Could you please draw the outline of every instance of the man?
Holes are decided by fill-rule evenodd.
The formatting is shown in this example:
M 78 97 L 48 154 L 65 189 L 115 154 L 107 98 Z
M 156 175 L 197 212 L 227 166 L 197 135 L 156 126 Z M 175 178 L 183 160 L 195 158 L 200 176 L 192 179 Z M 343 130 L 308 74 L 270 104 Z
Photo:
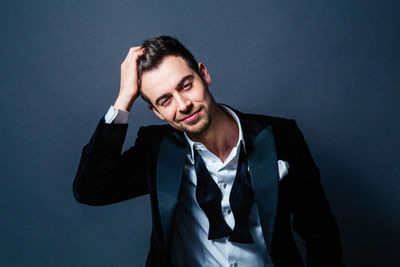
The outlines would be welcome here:
M 308 266 L 342 266 L 341 248 L 337 226 L 321 186 L 319 173 L 300 131 L 294 121 L 268 116 L 244 114 L 230 107 L 216 103 L 209 90 L 211 79 L 206 67 L 201 62 L 197 63 L 192 54 L 175 39 L 165 35 L 144 42 L 142 46 L 131 48 L 121 67 L 121 84 L 119 94 L 114 104 L 99 123 L 91 140 L 84 148 L 73 187 L 75 197 L 79 202 L 91 205 L 103 205 L 125 200 L 149 193 L 151 202 L 153 227 L 147 266 L 304 266 L 293 238 L 290 216 L 293 216 L 293 227 L 306 243 Z M 166 121 L 168 125 L 141 127 L 135 145 L 121 154 L 123 144 L 127 129 L 127 116 L 134 102 L 140 94 L 148 103 L 148 107 L 161 119 Z

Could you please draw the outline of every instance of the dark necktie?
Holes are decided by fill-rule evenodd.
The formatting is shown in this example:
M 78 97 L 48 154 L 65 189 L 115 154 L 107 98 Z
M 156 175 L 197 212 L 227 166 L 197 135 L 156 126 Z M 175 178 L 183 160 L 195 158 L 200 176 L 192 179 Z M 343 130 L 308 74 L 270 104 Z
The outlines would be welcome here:
M 198 203 L 208 218 L 209 224 L 208 240 L 216 239 L 228 236 L 230 241 L 242 243 L 253 243 L 253 239 L 249 231 L 249 216 L 254 198 L 254 194 L 250 185 L 246 158 L 243 146 L 241 141 L 240 145 L 239 160 L 236 175 L 230 195 L 230 204 L 235 220 L 235 226 L 233 230 L 228 226 L 223 217 L 221 203 L 222 197 L 220 189 L 209 173 L 201 157 L 194 148 L 195 169 L 197 178 L 196 197 Z

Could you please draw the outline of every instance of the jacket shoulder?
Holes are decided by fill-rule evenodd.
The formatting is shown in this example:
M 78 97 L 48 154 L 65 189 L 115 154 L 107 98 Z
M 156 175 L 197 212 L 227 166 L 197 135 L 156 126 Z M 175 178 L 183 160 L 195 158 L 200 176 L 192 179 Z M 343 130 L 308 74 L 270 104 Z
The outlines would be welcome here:
M 264 127 L 266 127 L 270 125 L 274 128 L 278 127 L 280 128 L 284 128 L 289 127 L 295 123 L 294 119 L 289 118 L 281 117 L 276 116 L 259 114 L 243 113 L 244 116 L 251 119 L 256 121 L 258 123 Z
M 147 134 L 158 134 L 156 135 L 162 134 L 171 129 L 171 128 L 172 127 L 167 124 L 164 124 L 160 125 L 152 125 L 144 126 L 140 127 L 139 131 L 142 131 Z
M 288 122 L 293 119 L 282 117 L 274 116 L 270 115 L 258 114 L 244 113 L 245 116 L 249 116 L 259 121 L 264 121 L 272 123 L 288 123 Z

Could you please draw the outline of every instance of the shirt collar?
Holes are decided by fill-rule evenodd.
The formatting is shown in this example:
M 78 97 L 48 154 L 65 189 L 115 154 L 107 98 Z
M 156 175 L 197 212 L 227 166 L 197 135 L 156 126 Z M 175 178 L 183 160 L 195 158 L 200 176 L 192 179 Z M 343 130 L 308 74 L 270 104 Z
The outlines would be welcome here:
M 226 111 L 233 117 L 236 122 L 238 126 L 239 132 L 239 136 L 238 141 L 235 147 L 238 147 L 241 141 L 242 141 L 245 150 L 245 144 L 244 142 L 242 129 L 241 124 L 239 118 L 235 112 L 233 110 L 226 106 L 221 104 L 220 107 L 224 109 Z M 190 138 L 186 133 L 185 131 L 184 134 L 184 135 L 189 144 L 190 148 L 190 159 L 192 162 L 193 164 L 194 160 L 194 148 L 199 149 L 206 149 L 206 148 L 203 144 L 199 142 L 195 142 L 192 140 Z

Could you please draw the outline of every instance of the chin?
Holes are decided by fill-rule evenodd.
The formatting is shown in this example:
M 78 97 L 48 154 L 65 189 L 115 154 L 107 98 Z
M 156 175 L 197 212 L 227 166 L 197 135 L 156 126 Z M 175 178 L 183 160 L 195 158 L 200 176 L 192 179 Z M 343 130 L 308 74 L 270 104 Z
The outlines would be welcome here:
M 200 121 L 193 125 L 184 125 L 182 128 L 183 131 L 190 134 L 196 134 L 196 135 L 204 133 L 209 127 L 211 123 L 211 118 L 212 117 L 208 116 L 206 118 L 201 121 Z

